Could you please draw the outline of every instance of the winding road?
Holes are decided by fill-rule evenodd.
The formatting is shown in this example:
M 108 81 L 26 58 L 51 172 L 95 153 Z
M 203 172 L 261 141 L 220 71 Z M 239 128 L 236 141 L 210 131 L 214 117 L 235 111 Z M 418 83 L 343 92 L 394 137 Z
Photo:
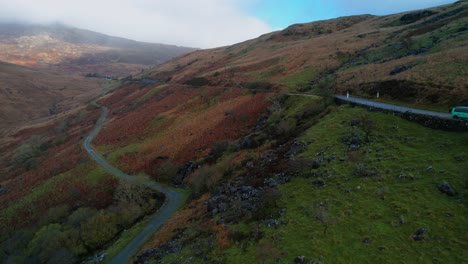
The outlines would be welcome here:
M 165 186 L 149 180 L 144 182 L 145 185 L 164 194 L 165 198 L 165 202 L 156 213 L 152 215 L 150 221 L 139 234 L 134 237 L 109 263 L 115 264 L 126 263 L 137 251 L 140 247 L 184 202 L 182 192 L 170 187 Z M 86 150 L 93 159 L 108 172 L 123 180 L 136 181 L 136 178 L 125 173 L 114 167 L 110 164 L 100 155 L 95 151 L 91 145 L 93 138 L 97 135 L 105 120 L 109 111 L 107 107 L 101 107 L 103 111 L 93 130 L 85 140 L 83 145 Z M 99 107 L 96 103 L 95 105 Z
M 418 109 L 408 107 L 400 106 L 384 103 L 377 102 L 363 99 L 352 97 L 347 98 L 346 96 L 337 95 L 334 97 L 340 100 L 357 104 L 382 109 L 389 110 L 397 112 L 408 112 L 416 114 L 433 116 L 435 117 L 447 119 L 452 119 L 451 114 L 447 113 L 437 112 Z

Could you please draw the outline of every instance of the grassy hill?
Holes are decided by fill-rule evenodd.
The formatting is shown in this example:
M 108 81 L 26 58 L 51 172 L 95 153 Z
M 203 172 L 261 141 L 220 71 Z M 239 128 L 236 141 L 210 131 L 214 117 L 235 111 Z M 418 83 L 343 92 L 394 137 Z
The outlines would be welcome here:
M 335 105 L 328 95 L 349 90 L 353 96 L 372 97 L 378 89 L 384 101 L 445 110 L 454 104 L 464 104 L 467 99 L 466 66 L 467 1 L 460 1 L 451 5 L 381 17 L 364 15 L 297 25 L 231 46 L 192 52 L 134 76 L 153 81 L 146 83 L 128 79 L 119 81 L 99 102 L 110 109 L 107 121 L 93 142 L 95 147 L 111 164 L 132 175 L 147 176 L 159 182 L 184 187 L 190 191 L 188 202 L 145 244 L 137 255 L 137 263 L 307 263 L 311 260 L 322 263 L 403 262 L 461 263 L 467 258 L 466 194 L 468 133 L 433 130 L 393 116 L 344 105 Z M 0 259 L 16 262 L 51 262 L 57 260 L 73 263 L 102 251 L 108 252 L 107 261 L 136 233 L 142 230 L 146 215 L 154 213 L 162 198 L 140 186 L 118 181 L 91 162 L 80 145 L 100 115 L 100 109 L 88 105 L 82 112 L 67 116 L 55 123 L 18 132 L 8 150 L 14 154 L 6 161 L 11 166 L 0 181 L 0 225 Z M 299 95 L 288 91 L 311 91 L 325 96 Z

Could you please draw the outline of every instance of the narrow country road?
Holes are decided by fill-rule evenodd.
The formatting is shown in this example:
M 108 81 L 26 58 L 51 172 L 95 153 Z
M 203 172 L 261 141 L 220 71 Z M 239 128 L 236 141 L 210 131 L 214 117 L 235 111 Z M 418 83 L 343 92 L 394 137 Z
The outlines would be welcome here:
M 376 102 L 368 100 L 357 98 L 351 97 L 347 98 L 346 96 L 337 95 L 334 97 L 340 100 L 357 104 L 382 109 L 394 111 L 399 112 L 410 112 L 416 114 L 433 116 L 435 117 L 448 119 L 452 119 L 452 118 L 451 114 L 447 113 L 438 112 L 423 110 L 407 107 L 384 103 Z
M 165 202 L 157 212 L 151 216 L 150 222 L 146 225 L 142 231 L 138 234 L 109 262 L 113 264 L 127 263 L 131 257 L 135 254 L 140 247 L 183 203 L 184 201 L 182 193 L 173 188 L 167 187 L 152 181 L 146 181 L 145 185 L 164 194 L 165 198 Z M 97 135 L 103 124 L 109 111 L 107 107 L 101 107 L 103 111 L 93 130 L 85 140 L 83 145 L 86 150 L 93 159 L 108 172 L 123 180 L 135 181 L 136 178 L 125 173 L 114 167 L 110 164 L 91 147 L 91 142 L 96 135 Z

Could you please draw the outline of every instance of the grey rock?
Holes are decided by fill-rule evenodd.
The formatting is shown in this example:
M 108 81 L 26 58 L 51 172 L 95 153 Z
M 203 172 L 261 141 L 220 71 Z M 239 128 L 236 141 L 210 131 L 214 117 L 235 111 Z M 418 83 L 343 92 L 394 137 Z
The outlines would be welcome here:
M 280 226 L 281 222 L 277 219 L 269 219 L 264 222 L 267 227 L 274 227 L 276 229 Z
M 383 194 L 387 192 L 387 189 L 383 188 L 379 189 L 376 191 L 377 196 L 378 195 L 379 195 Z
M 218 214 L 219 210 L 216 208 L 214 208 L 211 212 L 214 217 L 216 214 Z
M 8 192 L 9 190 L 5 188 L 0 188 L 0 195 L 3 194 L 9 193 Z
M 381 246 L 377 248 L 379 249 L 377 250 L 381 251 L 385 251 L 387 248 L 383 246 Z
M 298 264 L 302 264 L 306 262 L 306 260 L 305 256 L 296 256 L 294 260 L 294 263 Z
M 420 228 L 414 233 L 413 238 L 413 240 L 418 241 L 420 241 L 425 239 L 424 235 L 427 231 L 428 233 L 428 229 L 424 228 Z
M 398 179 L 402 180 L 406 180 L 407 179 L 407 175 L 405 174 L 400 174 L 398 177 Z
M 312 181 L 312 184 L 317 188 L 324 187 L 326 185 L 324 181 L 322 180 L 314 180 L 316 181 Z
M 441 183 L 438 188 L 440 192 L 444 193 L 450 196 L 454 196 L 456 193 L 455 189 L 447 182 L 445 181 Z
M 398 66 L 393 69 L 390 73 L 390 75 L 395 75 L 402 72 L 410 69 L 411 67 L 412 66 L 401 65 L 403 66 Z M 415 53 L 414 55 L 416 55 Z
M 103 262 L 107 255 L 107 253 L 106 252 L 102 252 L 98 254 L 97 254 L 94 259 L 94 263 L 99 263 Z
M 220 212 L 226 212 L 228 207 L 229 206 L 225 203 L 220 203 L 218 206 Z
M 399 218 L 399 222 L 402 224 L 406 223 L 405 222 L 405 220 L 403 216 L 400 216 Z

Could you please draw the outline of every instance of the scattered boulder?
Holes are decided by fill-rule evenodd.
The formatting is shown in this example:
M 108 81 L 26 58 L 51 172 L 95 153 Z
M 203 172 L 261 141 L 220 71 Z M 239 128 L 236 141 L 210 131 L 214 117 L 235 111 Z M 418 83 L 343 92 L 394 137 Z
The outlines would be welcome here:
M 306 150 L 307 148 L 307 143 L 300 141 L 296 140 L 291 144 L 290 149 L 290 150 L 286 152 L 284 156 L 287 158 L 292 158 L 298 154 L 299 154 Z
M 281 184 L 285 184 L 285 183 L 289 182 L 289 177 L 284 173 L 278 173 L 280 174 L 276 174 L 275 177 L 271 178 L 266 178 L 264 181 L 264 185 L 271 188 L 274 188 Z
M 267 219 L 269 220 L 265 220 L 264 222 L 267 227 L 274 227 L 276 230 L 280 225 L 281 224 L 280 220 L 276 219 Z
M 355 131 L 351 131 L 341 139 L 347 145 L 350 150 L 356 150 L 360 149 L 360 148 L 363 143 L 362 137 L 361 133 L 357 130 L 353 130 Z
M 107 255 L 107 253 L 106 252 L 103 252 L 99 253 L 95 256 L 94 261 L 94 263 L 102 263 L 106 257 Z
M 378 195 L 379 195 L 383 194 L 387 192 L 387 189 L 383 188 L 379 189 L 376 191 L 377 196 Z
M 5 194 L 9 191 L 8 189 L 4 188 L 0 188 L 0 195 Z
M 438 188 L 440 192 L 444 193 L 450 196 L 454 196 L 456 193 L 455 189 L 447 182 L 445 181 L 441 183 Z
M 400 224 L 404 224 L 405 222 L 405 220 L 403 216 L 400 216 L 399 219 Z
M 395 75 L 397 74 L 405 71 L 411 69 L 411 66 L 401 65 L 403 66 L 398 66 L 393 69 L 390 73 L 390 75 Z
M 318 160 L 313 160 L 312 163 L 312 169 L 316 169 L 320 168 L 320 161 Z
M 428 233 L 428 229 L 424 228 L 419 228 L 414 234 L 412 237 L 413 237 L 413 240 L 418 241 L 424 240 L 425 239 L 424 235 L 427 231 Z
M 316 181 L 312 181 L 312 184 L 317 188 L 323 187 L 325 186 L 325 182 L 322 180 L 314 180 Z
M 298 264 L 302 264 L 306 263 L 306 259 L 305 256 L 296 256 L 294 260 L 294 263 Z
M 369 244 L 373 241 L 369 238 L 364 238 L 362 242 L 365 244 Z

